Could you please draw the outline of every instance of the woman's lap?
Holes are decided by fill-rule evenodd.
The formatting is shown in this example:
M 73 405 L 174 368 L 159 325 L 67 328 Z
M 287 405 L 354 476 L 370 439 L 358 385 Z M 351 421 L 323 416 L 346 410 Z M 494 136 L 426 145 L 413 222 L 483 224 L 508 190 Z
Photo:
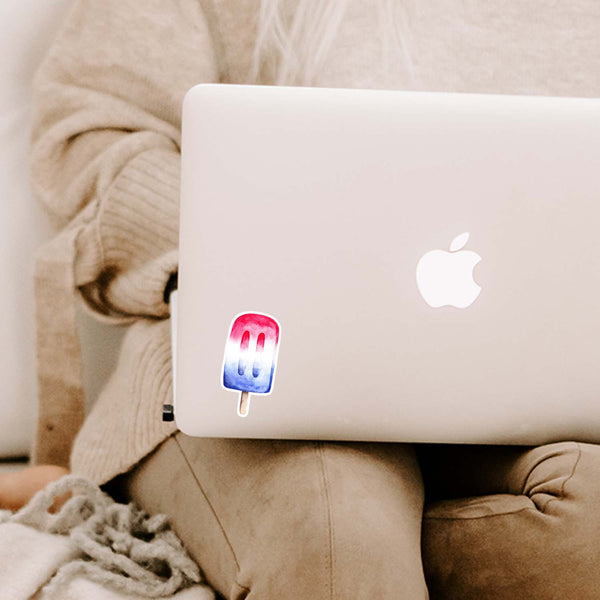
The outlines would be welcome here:
M 424 565 L 432 600 L 512 600 L 517 597 L 532 600 L 596 600 L 600 584 L 600 446 L 563 442 L 533 448 L 469 446 L 420 447 L 419 451 L 428 497 L 424 515 L 422 544 Z
M 421 564 L 420 542 L 424 495 L 421 474 L 412 446 L 396 444 L 240 440 L 190 438 L 178 432 L 123 480 L 125 493 L 149 511 L 167 513 L 183 541 L 204 570 L 210 583 L 228 598 L 324 598 L 415 599 L 427 597 Z M 540 447 L 417 446 L 428 495 L 423 522 L 423 557 L 432 600 L 511 599 L 517 596 L 535 600 L 572 597 L 580 600 L 595 598 L 600 582 L 600 543 L 600 447 L 563 442 Z
M 392 444 L 218 439 L 192 438 L 177 432 L 119 482 L 125 495 L 149 511 L 167 513 L 175 529 L 192 555 L 202 567 L 209 582 L 225 597 L 234 599 L 255 598 L 336 599 L 340 598 L 414 600 L 427 597 L 421 562 L 420 545 L 423 493 L 420 471 L 411 446 Z

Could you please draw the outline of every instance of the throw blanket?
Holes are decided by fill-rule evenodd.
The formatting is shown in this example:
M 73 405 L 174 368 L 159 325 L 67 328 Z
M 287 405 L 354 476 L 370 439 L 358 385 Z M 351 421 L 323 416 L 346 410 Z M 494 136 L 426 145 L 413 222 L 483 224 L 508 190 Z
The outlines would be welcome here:
M 71 475 L 51 483 L 18 512 L 0 511 L 0 591 L 3 600 L 26 600 L 32 598 L 42 600 L 73 600 L 83 598 L 87 600 L 134 600 L 152 598 L 180 600 L 214 600 L 214 593 L 201 582 L 200 570 L 188 555 L 163 515 L 150 516 L 132 505 L 118 504 L 88 479 Z M 48 512 L 55 499 L 71 491 L 71 496 L 55 515 Z

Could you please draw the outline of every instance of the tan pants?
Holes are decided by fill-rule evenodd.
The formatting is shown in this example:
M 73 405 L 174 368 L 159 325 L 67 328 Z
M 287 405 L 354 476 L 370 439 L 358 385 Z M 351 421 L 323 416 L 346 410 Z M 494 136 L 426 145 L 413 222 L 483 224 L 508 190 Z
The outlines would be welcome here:
M 272 600 L 419 600 L 429 597 L 422 568 L 424 563 L 431 598 L 461 600 L 585 600 L 598 598 L 600 582 L 600 449 L 595 446 L 564 443 L 535 449 L 435 446 L 419 447 L 428 492 L 434 496 L 423 513 L 423 483 L 413 447 L 395 444 L 199 439 L 177 433 L 119 482 L 123 493 L 151 512 L 168 513 L 177 532 L 209 581 L 225 598 Z M 423 564 L 421 557 L 421 527 L 423 522 Z M 469 494 L 478 497 L 440 500 Z

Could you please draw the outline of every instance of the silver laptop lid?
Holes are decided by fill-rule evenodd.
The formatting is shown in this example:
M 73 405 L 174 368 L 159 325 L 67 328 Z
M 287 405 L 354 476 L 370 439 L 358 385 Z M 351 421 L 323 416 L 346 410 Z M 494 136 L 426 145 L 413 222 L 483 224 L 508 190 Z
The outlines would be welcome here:
M 600 441 L 600 375 L 598 345 L 600 337 L 600 215 L 598 169 L 600 162 L 600 100 L 222 85 L 201 85 L 190 90 L 184 103 L 176 422 L 189 435 L 363 440 L 536 443 L 565 438 Z

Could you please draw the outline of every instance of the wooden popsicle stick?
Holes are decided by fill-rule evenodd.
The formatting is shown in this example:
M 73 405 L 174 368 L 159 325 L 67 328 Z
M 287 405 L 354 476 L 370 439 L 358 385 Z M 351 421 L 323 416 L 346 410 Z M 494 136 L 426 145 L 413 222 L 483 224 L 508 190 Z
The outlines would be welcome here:
M 241 391 L 239 400 L 238 409 L 238 415 L 243 417 L 247 416 L 249 408 L 250 396 L 249 392 L 245 391 Z

